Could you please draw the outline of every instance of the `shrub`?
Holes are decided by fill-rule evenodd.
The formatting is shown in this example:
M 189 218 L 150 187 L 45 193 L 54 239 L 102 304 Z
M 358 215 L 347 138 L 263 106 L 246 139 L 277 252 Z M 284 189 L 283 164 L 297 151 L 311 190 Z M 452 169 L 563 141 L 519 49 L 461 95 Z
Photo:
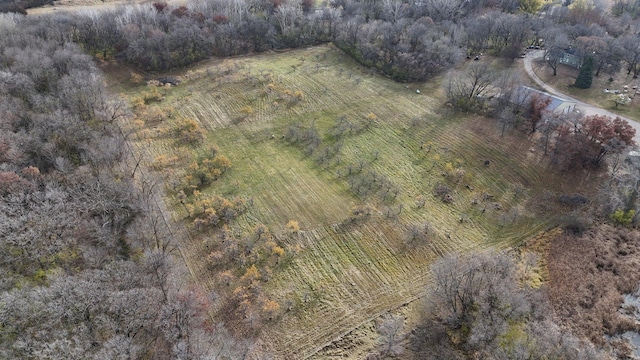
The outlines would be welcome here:
M 40 172 L 38 168 L 33 166 L 29 166 L 22 169 L 21 172 L 24 177 L 30 179 L 36 179 L 40 176 Z
M 159 102 L 163 100 L 164 95 L 163 94 L 159 92 L 157 87 L 161 85 L 162 84 L 156 81 L 157 82 L 151 82 L 147 83 L 153 88 L 149 91 L 146 91 L 142 93 L 143 100 L 146 106 L 147 105 L 148 105 L 155 102 Z
M 562 227 L 566 232 L 571 233 L 577 235 L 582 235 L 582 233 L 591 227 L 592 223 L 591 219 L 590 219 L 583 214 L 572 213 L 567 215 L 566 215 L 561 219 L 561 223 Z
M 156 157 L 153 161 L 150 166 L 153 170 L 160 170 L 167 167 L 175 165 L 177 163 L 178 157 L 176 156 L 168 156 L 163 154 Z
M 183 119 L 177 123 L 174 129 L 174 134 L 176 135 L 178 142 L 186 144 L 193 144 L 198 143 L 204 140 L 205 134 L 205 130 L 200 126 L 198 122 L 192 119 Z
M 4 195 L 12 193 L 16 193 L 26 189 L 30 186 L 29 182 L 14 172 L 8 172 L 4 171 L 0 173 L 0 195 Z
M 144 80 L 143 76 L 135 72 L 132 72 L 130 76 L 130 80 L 133 84 L 138 85 L 142 84 L 144 81 Z
M 627 226 L 630 225 L 635 215 L 635 210 L 631 210 L 625 211 L 621 209 L 617 209 L 615 212 L 610 215 L 611 220 L 617 225 Z
M 453 198 L 451 194 L 451 190 L 449 187 L 442 185 L 437 185 L 434 189 L 434 196 L 435 196 L 441 200 L 446 203 L 450 203 L 453 202 Z
M 194 194 L 194 192 L 200 190 L 209 185 L 230 168 L 232 164 L 230 160 L 225 156 L 221 154 L 218 154 L 212 157 L 205 157 L 190 164 L 187 170 L 187 172 L 182 182 L 182 190 L 185 194 L 190 195 Z
M 560 195 L 559 200 L 562 204 L 573 207 L 579 207 L 581 206 L 589 203 L 589 199 L 580 194 L 575 194 L 571 195 Z
M 276 317 L 280 307 L 278 303 L 272 300 L 268 300 L 264 302 L 263 307 L 262 309 L 265 314 L 267 319 L 271 320 Z
M 227 199 L 220 196 L 215 195 L 211 197 L 198 199 L 186 205 L 188 216 L 192 220 L 195 227 L 201 229 L 213 228 L 224 223 L 230 222 L 245 210 L 245 202 L 240 198 L 236 198 L 232 200 Z
M 250 106 L 249 107 L 248 105 L 243 107 L 239 110 L 240 112 L 242 120 L 243 119 L 247 117 L 252 115 L 254 113 L 254 109 Z
M 371 215 L 374 209 L 374 208 L 368 205 L 363 205 L 365 206 L 356 206 L 352 208 L 349 216 L 347 220 L 348 223 L 356 223 L 368 219 Z
M 300 229 L 299 223 L 295 220 L 290 220 L 286 225 L 286 230 L 289 232 L 293 233 L 297 233 Z

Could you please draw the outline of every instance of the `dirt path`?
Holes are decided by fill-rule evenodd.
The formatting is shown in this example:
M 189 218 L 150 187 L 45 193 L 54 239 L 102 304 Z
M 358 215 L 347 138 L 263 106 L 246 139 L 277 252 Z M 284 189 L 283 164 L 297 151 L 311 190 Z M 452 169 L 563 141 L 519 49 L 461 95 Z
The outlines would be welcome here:
M 544 50 L 536 50 L 528 53 L 524 59 L 524 67 L 527 74 L 535 83 L 545 91 L 549 93 L 577 103 L 576 109 L 586 116 L 595 115 L 605 115 L 613 118 L 618 117 L 625 120 L 636 129 L 636 134 L 635 138 L 636 143 L 640 143 L 640 123 L 633 120 L 587 103 L 560 92 L 542 81 L 534 72 L 532 64 L 534 60 L 541 58 L 544 54 Z

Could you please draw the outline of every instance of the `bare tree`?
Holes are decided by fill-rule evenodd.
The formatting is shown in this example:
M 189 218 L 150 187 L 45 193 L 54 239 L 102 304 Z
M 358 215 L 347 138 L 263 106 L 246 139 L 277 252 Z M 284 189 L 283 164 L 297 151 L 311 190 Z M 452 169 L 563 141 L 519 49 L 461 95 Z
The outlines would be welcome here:
M 558 66 L 570 44 L 566 31 L 563 27 L 550 23 L 546 27 L 542 32 L 545 42 L 544 59 L 547 65 L 553 69 L 553 75 L 556 76 Z
M 402 316 L 394 315 L 387 315 L 378 326 L 377 330 L 380 336 L 378 337 L 377 344 L 380 353 L 382 357 L 394 357 L 401 354 L 403 350 L 401 343 L 404 338 L 404 334 L 402 333 L 404 325 L 404 319 Z
M 284 4 L 278 7 L 274 12 L 274 16 L 278 23 L 281 33 L 286 36 L 291 36 L 295 28 L 296 21 L 299 21 L 302 16 L 302 9 L 299 4 L 295 4 L 295 2 L 292 3 Z
M 384 11 L 390 21 L 394 23 L 401 19 L 405 17 L 409 14 L 409 5 L 400 0 L 384 0 L 383 4 Z
M 115 124 L 127 113 L 127 105 L 110 95 L 99 72 L 90 57 L 81 53 L 80 47 L 64 42 L 70 39 L 46 28 L 58 21 L 63 28 L 74 22 L 73 17 L 56 17 L 53 23 L 22 19 L 9 27 L 4 15 L 0 15 L 0 53 L 13 55 L 0 62 L 0 218 L 0 358 L 103 359 L 161 358 L 191 356 L 237 358 L 234 338 L 230 336 L 218 339 L 211 334 L 209 324 L 203 328 L 200 298 L 176 290 L 169 280 L 175 270 L 171 256 L 171 237 L 153 201 L 153 183 L 141 181 L 142 190 L 134 186 L 125 159 L 126 140 Z M 87 29 L 92 29 L 101 17 L 92 17 Z M 151 9 L 156 24 L 163 16 Z M 76 32 L 78 37 L 95 35 Z M 144 10 L 139 16 L 151 15 Z
M 426 222 L 420 225 L 416 224 L 410 225 L 404 233 L 403 237 L 404 243 L 408 246 L 412 247 L 416 247 L 424 245 L 428 242 L 431 230 L 431 226 Z M 420 200 L 424 202 L 424 198 Z
M 437 261 L 432 267 L 435 284 L 428 294 L 426 300 L 425 316 L 418 327 L 412 331 L 410 342 L 415 348 L 420 358 L 440 358 L 459 359 L 468 358 L 469 354 L 486 359 L 530 359 L 534 358 L 601 359 L 601 354 L 564 331 L 560 336 L 560 328 L 552 322 L 547 309 L 549 305 L 545 295 L 527 287 L 526 277 L 516 277 L 516 259 L 506 253 L 482 253 L 469 255 L 451 254 Z M 517 337 L 505 336 L 515 322 L 523 328 Z M 524 259 L 526 266 L 534 266 L 535 258 Z
M 576 39 L 576 46 L 583 57 L 591 57 L 594 62 L 595 76 L 599 76 L 600 72 L 608 67 L 620 69 L 620 50 L 617 42 L 611 36 L 581 36 Z
M 458 254 L 454 254 L 437 261 L 432 268 L 435 282 L 435 287 L 429 297 L 438 312 L 438 317 L 446 327 L 454 331 L 465 329 L 462 334 L 464 343 L 471 347 L 481 347 L 492 342 L 505 330 L 508 321 L 520 318 L 528 312 L 528 305 L 522 293 L 518 292 L 514 278 L 515 272 L 515 266 L 512 259 L 502 254 L 483 254 L 471 257 L 465 257 Z
M 552 112 L 544 112 L 542 122 L 538 127 L 538 131 L 542 134 L 542 141 L 545 155 L 548 153 L 551 141 L 558 127 L 569 122 L 569 117 L 573 116 L 573 114 L 568 114 Z
M 620 45 L 625 49 L 622 53 L 622 57 L 627 65 L 627 74 L 633 73 L 633 78 L 637 78 L 640 71 L 640 41 L 638 41 L 638 34 L 632 35 L 627 35 L 619 39 Z
M 465 0 L 427 0 L 422 3 L 426 15 L 433 19 L 434 21 L 439 22 L 445 20 L 452 20 L 464 17 L 465 12 L 464 10 Z
M 465 110 L 480 109 L 485 106 L 486 102 L 490 96 L 495 95 L 491 93 L 494 83 L 498 77 L 497 72 L 484 62 L 471 64 L 466 71 L 461 74 L 452 76 L 446 85 L 446 91 L 448 99 L 455 107 Z

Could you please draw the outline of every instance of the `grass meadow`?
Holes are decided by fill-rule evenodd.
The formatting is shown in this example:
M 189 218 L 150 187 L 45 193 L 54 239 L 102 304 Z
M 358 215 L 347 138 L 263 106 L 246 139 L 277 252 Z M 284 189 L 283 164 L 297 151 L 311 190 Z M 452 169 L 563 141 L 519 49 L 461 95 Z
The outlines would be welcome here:
M 249 233 L 259 224 L 265 224 L 278 239 L 300 250 L 285 264 L 273 269 L 269 281 L 264 283 L 265 292 L 281 306 L 276 319 L 265 322 L 258 334 L 263 346 L 280 359 L 306 359 L 358 326 L 424 296 L 430 284 L 429 265 L 440 255 L 454 251 L 477 251 L 489 248 L 510 248 L 545 232 L 554 226 L 555 200 L 559 194 L 579 192 L 581 184 L 575 177 L 550 171 L 540 149 L 516 130 L 501 137 L 498 123 L 473 114 L 456 113 L 446 106 L 439 79 L 419 84 L 398 84 L 359 65 L 331 45 L 227 59 L 213 59 L 169 75 L 178 77 L 183 81 L 174 87 L 152 87 L 134 84 L 136 76 L 123 69 L 109 73 L 116 89 L 136 104 L 136 118 L 125 126 L 132 132 L 131 142 L 144 159 L 143 165 L 164 179 L 169 215 L 190 230 L 179 246 L 196 282 L 210 291 L 221 287 L 205 260 L 207 239 L 217 236 L 215 231 L 197 232 L 184 221 L 185 211 L 172 186 L 192 160 L 213 144 L 233 163 L 231 168 L 202 192 L 227 197 L 242 197 L 252 205 L 229 225 L 237 233 Z M 179 144 L 169 130 L 185 118 L 195 120 L 204 131 L 204 140 L 198 145 Z M 312 131 L 315 135 L 311 145 L 306 141 L 291 142 L 291 133 Z M 409 241 L 411 229 L 429 229 L 418 242 Z M 291 219 L 298 222 L 300 230 L 290 235 L 284 228 Z M 366 209 L 369 215 L 354 215 L 354 209 Z M 153 162 L 163 156 L 168 159 L 161 167 Z M 449 194 L 435 196 L 436 188 Z

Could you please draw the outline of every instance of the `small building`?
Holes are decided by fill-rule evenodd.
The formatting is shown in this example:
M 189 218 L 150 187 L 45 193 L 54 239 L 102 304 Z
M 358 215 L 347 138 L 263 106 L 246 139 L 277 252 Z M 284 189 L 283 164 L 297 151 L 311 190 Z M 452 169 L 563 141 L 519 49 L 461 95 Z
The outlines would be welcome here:
M 559 63 L 576 68 L 576 69 L 580 69 L 582 65 L 582 58 L 579 56 L 575 54 L 565 51 L 562 56 L 559 60 Z
M 515 93 L 511 102 L 520 106 L 529 106 L 531 98 L 534 94 L 540 96 L 542 99 L 547 98 L 552 99 L 546 109 L 555 113 L 569 113 L 575 110 L 576 103 L 545 92 L 541 91 L 525 86 L 521 86 Z

